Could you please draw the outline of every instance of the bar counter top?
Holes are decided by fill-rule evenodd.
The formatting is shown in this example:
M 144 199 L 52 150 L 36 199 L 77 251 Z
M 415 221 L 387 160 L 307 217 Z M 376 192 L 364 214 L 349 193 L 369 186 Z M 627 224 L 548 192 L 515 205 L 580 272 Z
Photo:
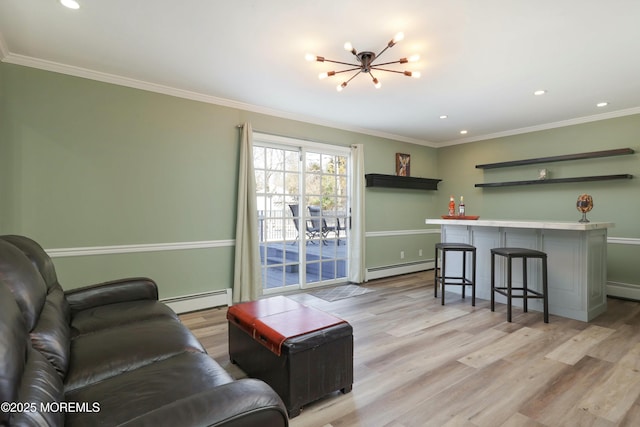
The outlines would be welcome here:
M 514 228 L 537 229 L 570 230 L 586 231 L 588 230 L 605 229 L 614 227 L 614 223 L 610 222 L 595 222 L 581 223 L 577 221 L 572 222 L 568 221 L 550 221 L 528 220 L 508 220 L 488 219 L 484 220 L 480 219 L 476 220 L 440 219 L 426 219 L 424 224 L 431 225 L 462 225 L 482 227 L 495 227 Z

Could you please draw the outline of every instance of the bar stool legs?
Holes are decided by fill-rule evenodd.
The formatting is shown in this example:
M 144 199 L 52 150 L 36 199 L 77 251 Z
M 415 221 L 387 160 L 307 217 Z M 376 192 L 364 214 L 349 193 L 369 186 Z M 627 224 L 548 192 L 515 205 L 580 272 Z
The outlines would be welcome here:
M 442 286 L 441 304 L 445 305 L 445 285 L 453 285 L 462 286 L 462 298 L 465 298 L 465 294 L 466 286 L 471 286 L 472 298 L 472 306 L 475 306 L 476 286 L 476 249 L 473 245 L 458 243 L 439 243 L 435 245 L 435 262 L 434 285 L 434 297 L 438 297 L 438 288 Z M 462 252 L 462 272 L 461 276 L 446 276 L 446 261 L 448 252 Z M 467 253 L 472 255 L 471 263 L 472 269 L 470 280 L 467 276 Z M 442 266 L 440 270 L 438 264 L 439 251 L 442 255 Z
M 512 322 L 512 298 L 523 298 L 523 311 L 528 313 L 528 299 L 532 298 L 537 299 L 543 299 L 543 304 L 544 322 L 549 324 L 548 303 L 547 257 L 547 253 L 535 250 L 522 248 L 495 248 L 491 250 L 491 311 L 495 311 L 495 294 L 498 293 L 507 297 L 507 321 Z M 527 263 L 529 258 L 540 259 L 542 263 L 542 291 L 540 292 L 528 288 L 528 284 Z M 499 287 L 495 285 L 495 259 L 496 255 L 505 257 L 507 261 L 507 267 L 506 286 Z M 512 260 L 515 258 L 522 258 L 523 283 L 522 287 L 513 287 L 512 279 Z M 519 294 L 514 294 L 513 291 L 519 291 Z

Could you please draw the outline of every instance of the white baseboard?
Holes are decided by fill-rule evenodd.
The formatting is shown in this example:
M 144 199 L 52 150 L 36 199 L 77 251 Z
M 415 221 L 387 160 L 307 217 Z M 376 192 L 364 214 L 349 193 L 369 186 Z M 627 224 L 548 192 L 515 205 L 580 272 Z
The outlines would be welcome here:
M 420 261 L 409 263 L 392 265 L 388 266 L 367 268 L 365 281 L 381 278 L 404 274 L 412 273 L 432 269 L 434 268 L 434 260 L 428 260 L 424 261 Z
M 640 301 L 640 285 L 629 284 L 627 283 L 614 282 L 608 281 L 606 287 L 607 295 L 609 296 L 622 298 L 635 300 Z
M 215 291 L 164 299 L 160 300 L 167 305 L 178 314 L 222 306 L 230 306 L 232 303 L 232 289 L 230 288 Z

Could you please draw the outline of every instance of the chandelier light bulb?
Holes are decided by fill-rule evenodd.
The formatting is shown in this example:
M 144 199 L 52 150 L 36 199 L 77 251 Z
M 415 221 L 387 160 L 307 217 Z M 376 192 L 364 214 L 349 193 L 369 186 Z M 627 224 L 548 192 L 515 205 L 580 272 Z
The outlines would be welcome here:
M 342 83 L 336 87 L 336 89 L 339 93 L 340 92 L 348 85 L 346 84 L 348 83 L 344 82 Z
M 320 79 L 324 79 L 331 76 L 333 76 L 337 73 L 334 71 L 331 71 L 327 72 L 319 73 L 318 78 Z
M 379 82 L 377 78 L 374 77 L 373 80 L 374 86 L 377 90 L 378 89 L 381 87 L 381 83 Z
M 353 51 L 354 48 L 353 47 L 351 43 L 349 42 L 345 42 L 344 47 L 345 50 L 348 51 Z
M 80 7 L 79 3 L 77 1 L 73 0 L 60 0 L 60 3 L 64 6 L 71 9 L 79 9 Z
M 419 78 L 421 77 L 421 73 L 417 71 L 411 72 L 413 71 L 404 71 L 404 75 L 407 76 L 415 78 Z
M 418 54 L 414 54 L 408 58 L 408 62 L 416 62 L 420 59 L 420 55 Z
M 315 61 L 316 61 L 316 55 L 315 55 L 311 53 L 306 53 L 305 58 L 305 60 L 310 62 Z
M 394 44 L 400 42 L 398 41 L 402 41 L 404 38 L 404 34 L 403 32 L 399 32 L 394 36 L 393 40 L 392 40 Z

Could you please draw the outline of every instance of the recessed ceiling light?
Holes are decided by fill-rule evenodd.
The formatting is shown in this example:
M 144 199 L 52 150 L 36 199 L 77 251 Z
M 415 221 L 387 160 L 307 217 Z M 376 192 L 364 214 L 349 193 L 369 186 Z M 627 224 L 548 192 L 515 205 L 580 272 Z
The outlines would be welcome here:
M 74 0 L 60 0 L 60 3 L 64 6 L 71 9 L 79 9 L 80 6 L 78 2 Z
M 608 105 L 608 102 L 601 102 L 595 105 L 598 107 L 604 107 Z
M 464 134 L 463 135 L 468 133 L 468 131 L 466 130 L 462 130 L 461 129 L 460 134 Z
M 441 119 L 445 119 L 449 117 L 446 115 L 442 115 L 438 117 Z
M 537 96 L 543 95 L 548 91 L 544 90 L 535 90 L 533 94 Z

